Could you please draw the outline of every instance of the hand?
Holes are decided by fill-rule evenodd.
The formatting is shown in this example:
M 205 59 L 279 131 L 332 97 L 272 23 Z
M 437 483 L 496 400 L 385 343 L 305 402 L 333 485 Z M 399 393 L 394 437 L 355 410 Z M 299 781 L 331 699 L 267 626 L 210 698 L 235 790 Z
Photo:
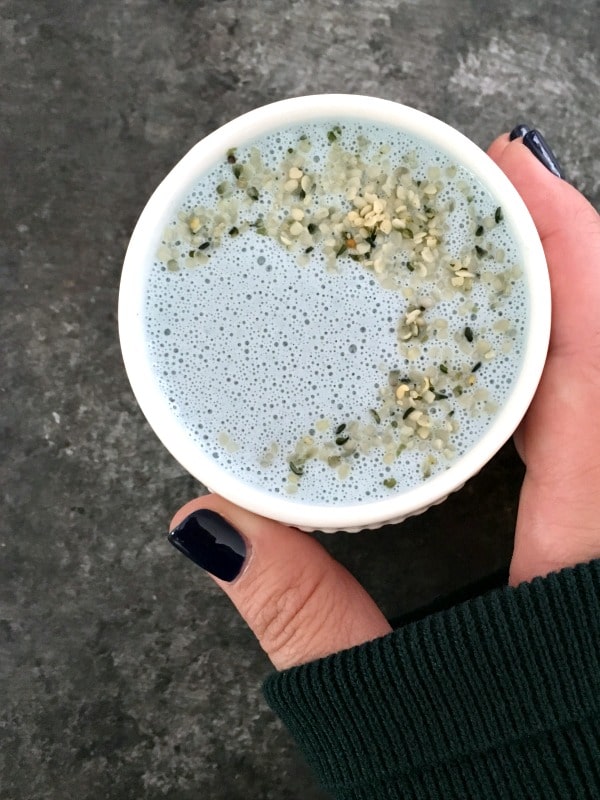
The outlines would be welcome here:
M 489 153 L 511 180 L 529 208 L 543 243 L 551 279 L 553 315 L 549 353 L 540 384 L 529 410 L 515 437 L 517 448 L 527 468 L 520 499 L 514 552 L 511 564 L 510 583 L 514 585 L 555 570 L 600 556 L 600 216 L 576 189 L 553 175 L 533 158 L 518 139 L 511 142 L 505 134 L 492 144 Z
M 544 168 L 518 139 L 510 143 L 506 135 L 495 141 L 489 152 L 518 189 L 530 209 L 544 245 L 550 272 L 554 310 L 549 358 L 537 393 L 515 440 L 527 468 L 521 496 L 510 582 L 514 584 L 600 555 L 600 217 L 575 189 Z M 392 630 L 378 608 L 354 578 L 310 536 L 238 508 L 214 494 L 191 501 L 174 516 L 171 541 L 195 561 L 209 570 L 237 607 L 278 670 L 303 663 L 384 635 Z

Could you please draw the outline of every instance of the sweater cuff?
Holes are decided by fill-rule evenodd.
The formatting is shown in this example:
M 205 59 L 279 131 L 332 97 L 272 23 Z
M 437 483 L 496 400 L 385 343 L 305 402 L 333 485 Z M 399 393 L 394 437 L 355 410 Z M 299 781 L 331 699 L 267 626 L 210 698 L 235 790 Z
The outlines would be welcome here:
M 600 787 L 600 725 L 600 559 L 516 587 L 499 590 L 407 626 L 381 638 L 319 660 L 269 676 L 264 685 L 266 699 L 292 733 L 323 787 L 338 798 L 365 798 L 572 797 L 589 795 L 569 794 L 569 786 Z

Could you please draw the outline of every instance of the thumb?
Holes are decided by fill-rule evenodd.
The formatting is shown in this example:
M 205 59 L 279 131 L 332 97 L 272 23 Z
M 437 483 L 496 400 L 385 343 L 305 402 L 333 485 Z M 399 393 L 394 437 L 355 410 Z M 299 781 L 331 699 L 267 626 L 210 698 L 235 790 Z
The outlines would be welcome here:
M 169 540 L 175 547 L 210 574 L 229 597 L 255 634 L 276 668 L 283 669 L 316 659 L 389 633 L 391 628 L 375 603 L 350 573 L 331 557 L 322 546 L 307 534 L 240 509 L 217 495 L 208 495 L 192 501 L 178 511 L 172 522 Z

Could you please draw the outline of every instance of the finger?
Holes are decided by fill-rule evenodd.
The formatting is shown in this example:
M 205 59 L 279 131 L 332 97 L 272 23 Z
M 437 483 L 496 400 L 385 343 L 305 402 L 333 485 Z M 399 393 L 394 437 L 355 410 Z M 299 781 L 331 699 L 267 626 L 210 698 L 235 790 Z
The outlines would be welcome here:
M 558 178 L 539 162 L 519 138 L 509 142 L 507 135 L 502 135 L 491 145 L 488 152 L 512 182 L 530 210 L 543 244 L 550 272 L 553 306 L 559 312 L 554 315 L 551 337 L 551 351 L 569 357 L 584 350 L 595 359 L 600 352 L 600 316 L 597 311 L 600 304 L 600 218 L 596 210 L 573 186 Z
M 592 431 L 589 427 L 586 435 L 582 420 L 596 420 L 593 386 L 600 392 L 600 323 L 597 308 L 600 303 L 600 216 L 581 194 L 566 182 L 558 178 L 536 159 L 519 137 L 511 141 L 505 133 L 491 145 L 488 152 L 518 189 L 530 211 L 542 239 L 550 273 L 553 308 L 553 315 L 549 356 L 533 406 L 535 413 L 527 416 L 527 438 L 520 428 L 515 439 L 520 455 L 537 473 L 537 479 L 553 480 L 555 473 L 581 464 L 581 454 Z M 557 438 L 547 433 L 556 429 L 557 410 L 561 408 L 570 408 L 569 416 L 561 426 L 566 451 L 561 447 L 561 459 L 556 458 Z M 533 442 L 537 456 L 531 466 L 526 455 Z
M 170 542 L 207 571 L 230 598 L 255 634 L 276 668 L 283 669 L 315 659 L 387 634 L 391 629 L 382 613 L 360 584 L 309 535 L 238 508 L 217 495 L 209 495 L 192 501 L 177 512 L 171 524 Z
M 509 133 L 505 133 L 498 137 L 497 137 L 487 150 L 488 154 L 497 164 L 503 152 L 510 142 Z

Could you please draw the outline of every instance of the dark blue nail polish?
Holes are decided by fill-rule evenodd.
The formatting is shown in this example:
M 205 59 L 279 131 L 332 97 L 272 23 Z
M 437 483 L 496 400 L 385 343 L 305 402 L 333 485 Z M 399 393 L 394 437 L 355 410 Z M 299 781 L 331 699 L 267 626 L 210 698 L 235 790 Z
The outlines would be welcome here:
M 169 533 L 168 539 L 172 545 L 199 566 L 221 580 L 230 582 L 238 576 L 243 566 L 247 551 L 246 544 L 240 533 L 216 512 L 206 509 L 199 509 L 191 514 Z
M 559 178 L 563 178 L 563 172 L 554 154 L 542 135 L 539 131 L 532 129 L 523 138 L 523 142 L 538 160 L 551 172 Z
M 523 124 L 519 124 L 510 132 L 509 136 L 510 142 L 518 138 L 521 138 L 527 134 L 530 130 L 529 126 Z

